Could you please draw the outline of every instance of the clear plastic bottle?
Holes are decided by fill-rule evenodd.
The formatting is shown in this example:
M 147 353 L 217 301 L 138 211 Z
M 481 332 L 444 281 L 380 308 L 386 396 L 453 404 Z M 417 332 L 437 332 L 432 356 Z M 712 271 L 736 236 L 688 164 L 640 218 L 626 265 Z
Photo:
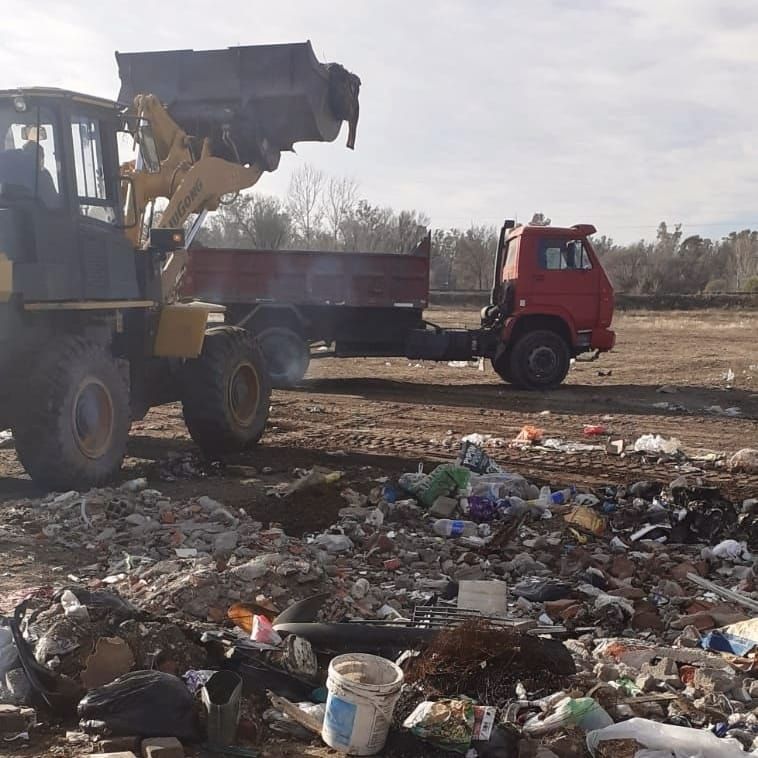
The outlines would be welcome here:
M 446 519 L 437 519 L 434 523 L 432 528 L 435 534 L 445 537 L 460 537 L 464 536 L 469 537 L 474 536 L 478 534 L 478 527 L 476 523 L 469 521 Z

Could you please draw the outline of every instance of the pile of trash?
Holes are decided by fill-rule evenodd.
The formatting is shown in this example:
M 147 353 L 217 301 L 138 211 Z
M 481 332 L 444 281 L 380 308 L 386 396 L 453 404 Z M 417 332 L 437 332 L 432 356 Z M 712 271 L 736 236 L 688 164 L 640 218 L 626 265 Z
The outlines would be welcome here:
M 0 729 L 5 737 L 34 741 L 36 713 L 64 718 L 70 740 L 97 751 L 145 753 L 145 742 L 165 740 L 181 756 L 185 745 L 203 744 L 213 752 L 247 756 L 276 740 L 319 741 L 348 754 L 481 756 L 491 758 L 735 756 L 758 752 L 758 589 L 753 561 L 758 548 L 758 497 L 735 503 L 698 477 L 678 476 L 667 482 L 639 481 L 580 491 L 568 481 L 539 486 L 496 462 L 498 446 L 464 438 L 454 462 L 347 487 L 341 472 L 315 468 L 269 492 L 277 508 L 313 489 L 344 504 L 334 526 L 299 539 L 203 495 L 177 503 L 138 479 L 116 488 L 58 494 L 39 501 L 17 501 L 4 508 L 0 529 L 6 539 L 45 541 L 89 556 L 59 587 L 29 588 L 0 627 Z

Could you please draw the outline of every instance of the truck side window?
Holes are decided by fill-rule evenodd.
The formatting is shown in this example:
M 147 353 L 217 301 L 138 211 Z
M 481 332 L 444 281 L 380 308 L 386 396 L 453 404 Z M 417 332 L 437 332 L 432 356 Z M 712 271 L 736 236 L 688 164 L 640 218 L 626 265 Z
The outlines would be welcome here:
M 520 245 L 520 237 L 514 237 L 507 242 L 506 254 L 503 269 L 509 271 L 515 271 L 516 264 Z
M 592 268 L 592 263 L 585 248 L 582 240 L 554 240 L 546 239 L 541 241 L 538 253 L 538 259 L 539 267 L 546 270 L 588 270 Z
M 71 125 L 76 179 L 77 195 L 79 199 L 81 215 L 109 223 L 116 223 L 116 216 L 111 202 L 107 197 L 102 155 L 102 150 L 99 125 L 98 121 L 86 116 L 73 116 Z

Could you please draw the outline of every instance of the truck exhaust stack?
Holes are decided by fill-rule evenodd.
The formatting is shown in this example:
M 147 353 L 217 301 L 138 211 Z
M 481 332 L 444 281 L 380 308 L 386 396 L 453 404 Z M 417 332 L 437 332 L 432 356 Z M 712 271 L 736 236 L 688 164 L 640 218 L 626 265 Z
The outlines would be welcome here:
M 257 164 L 267 170 L 274 170 L 278 165 L 281 151 L 292 150 L 295 143 L 305 141 L 335 141 L 344 120 L 349 124 L 347 147 L 354 148 L 359 111 L 360 79 L 337 63 L 324 64 L 318 61 L 309 42 L 288 44 L 247 46 L 207 51 L 182 50 L 154 52 L 116 53 L 121 83 L 119 102 L 130 106 L 137 94 L 154 94 L 161 100 L 174 120 L 189 134 L 210 140 L 214 156 L 245 164 Z

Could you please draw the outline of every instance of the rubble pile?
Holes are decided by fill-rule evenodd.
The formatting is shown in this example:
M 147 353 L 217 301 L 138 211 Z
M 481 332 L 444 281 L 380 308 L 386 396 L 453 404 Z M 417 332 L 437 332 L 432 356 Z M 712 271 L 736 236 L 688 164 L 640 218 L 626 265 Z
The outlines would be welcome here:
M 728 756 L 758 752 L 758 593 L 753 555 L 758 549 L 758 498 L 734 502 L 694 475 L 616 484 L 584 492 L 563 481 L 540 487 L 496 463 L 497 450 L 464 438 L 457 459 L 428 471 L 410 471 L 396 480 L 346 481 L 341 472 L 312 469 L 269 491 L 273 513 L 310 493 L 343 502 L 337 522 L 325 531 L 298 538 L 203 495 L 179 503 L 138 479 L 115 488 L 14 502 L 3 512 L 3 537 L 59 545 L 88 558 L 56 588 L 33 588 L 0 634 L 0 702 L 15 710 L 7 718 L 19 735 L 35 739 L 29 706 L 80 719 L 81 743 L 99 751 L 103 735 L 138 739 L 177 738 L 190 745 L 205 738 L 244 751 L 276 739 L 316 740 L 319 734 L 344 752 L 355 752 L 359 738 L 390 755 L 478 755 L 492 758 L 694 754 Z M 388 682 L 371 682 L 372 655 L 398 663 L 405 683 L 392 692 Z M 359 734 L 366 702 L 383 714 L 384 734 Z M 147 719 L 141 709 L 170 701 L 178 714 L 173 732 L 166 718 Z M 355 656 L 356 682 L 332 673 L 336 656 Z M 356 695 L 354 682 L 374 689 Z

